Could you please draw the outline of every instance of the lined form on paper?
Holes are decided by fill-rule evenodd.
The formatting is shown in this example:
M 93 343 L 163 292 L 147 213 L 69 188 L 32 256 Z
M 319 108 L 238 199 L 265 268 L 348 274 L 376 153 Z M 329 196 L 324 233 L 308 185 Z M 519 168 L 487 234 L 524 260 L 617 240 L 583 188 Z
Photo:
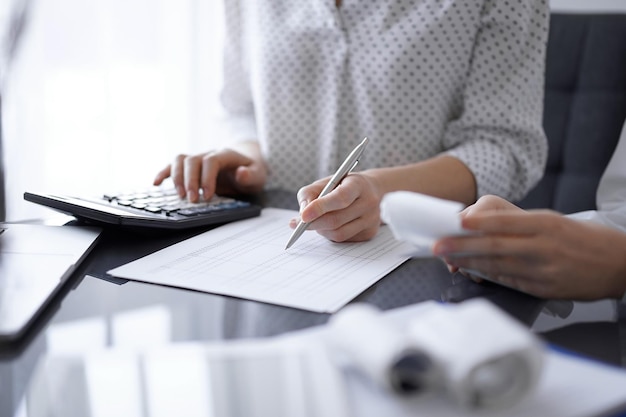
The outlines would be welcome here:
M 132 280 L 171 286 L 236 297 L 318 312 L 335 312 L 409 258 L 410 246 L 395 239 L 388 227 L 382 226 L 377 236 L 370 241 L 354 243 L 334 243 L 311 231 L 305 232 L 295 245 L 288 250 L 283 249 L 292 231 L 288 226 L 289 220 L 298 215 L 297 211 L 272 208 L 265 208 L 260 216 L 227 224 L 201 234 L 109 271 L 111 276 Z

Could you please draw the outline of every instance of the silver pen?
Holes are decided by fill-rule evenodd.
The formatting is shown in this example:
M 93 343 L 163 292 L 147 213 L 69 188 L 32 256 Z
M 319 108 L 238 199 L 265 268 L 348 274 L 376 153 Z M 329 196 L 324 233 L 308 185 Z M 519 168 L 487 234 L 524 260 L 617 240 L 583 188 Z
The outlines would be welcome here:
M 368 138 L 364 138 L 362 142 L 358 145 L 355 148 L 344 161 L 323 189 L 318 197 L 319 198 L 324 196 L 333 190 L 354 168 L 357 164 L 368 142 Z M 301 220 L 293 232 L 287 243 L 285 250 L 291 247 L 304 232 L 308 227 L 309 224 L 304 222 Z

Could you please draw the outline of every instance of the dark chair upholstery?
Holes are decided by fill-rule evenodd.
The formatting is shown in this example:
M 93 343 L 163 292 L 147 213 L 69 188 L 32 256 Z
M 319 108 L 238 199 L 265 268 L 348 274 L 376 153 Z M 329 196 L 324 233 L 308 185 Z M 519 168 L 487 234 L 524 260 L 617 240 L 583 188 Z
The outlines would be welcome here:
M 626 14 L 561 14 L 553 13 L 551 19 L 547 53 L 543 125 L 549 142 L 549 154 L 545 175 L 538 185 L 518 204 L 525 208 L 551 208 L 564 213 L 595 209 L 595 195 L 600 178 L 616 146 L 626 115 Z

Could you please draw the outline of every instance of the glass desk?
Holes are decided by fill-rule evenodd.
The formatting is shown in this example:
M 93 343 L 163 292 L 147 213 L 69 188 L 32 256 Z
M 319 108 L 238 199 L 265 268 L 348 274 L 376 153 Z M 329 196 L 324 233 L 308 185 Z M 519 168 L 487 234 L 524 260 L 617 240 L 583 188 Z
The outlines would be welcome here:
M 17 344 L 0 347 L 0 417 L 29 416 L 25 409 L 26 400 L 36 403 L 37 390 L 31 389 L 37 365 L 42 359 L 52 355 L 98 352 L 110 348 L 136 349 L 168 346 L 188 342 L 218 342 L 224 340 L 260 339 L 323 324 L 329 319 L 328 315 L 210 294 L 134 282 L 115 281 L 106 275 L 105 271 L 202 232 L 194 231 L 149 235 L 105 229 L 98 245 L 70 280 L 58 300 Z M 431 300 L 457 302 L 476 297 L 487 298 L 530 327 L 549 310 L 558 311 L 542 300 L 492 284 L 477 284 L 457 274 L 450 274 L 441 261 L 436 259 L 411 259 L 356 298 L 386 310 Z M 554 329 L 543 333 L 548 341 L 557 343 L 566 349 L 593 356 L 606 362 L 622 365 L 624 342 L 623 317 L 619 320 L 585 322 Z M 262 198 L 261 203 L 267 206 L 297 209 L 295 193 L 271 192 Z M 83 408 L 68 404 L 66 416 L 81 415 Z

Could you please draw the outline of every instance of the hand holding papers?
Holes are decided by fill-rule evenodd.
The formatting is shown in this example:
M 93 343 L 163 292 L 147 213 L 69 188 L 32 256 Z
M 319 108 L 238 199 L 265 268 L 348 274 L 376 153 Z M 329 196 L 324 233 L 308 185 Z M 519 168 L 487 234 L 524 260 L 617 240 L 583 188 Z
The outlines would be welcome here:
M 387 223 L 396 239 L 411 244 L 413 249 L 409 256 L 416 257 L 428 257 L 433 256 L 432 247 L 436 240 L 448 236 L 468 235 L 472 232 L 463 229 L 461 225 L 461 219 L 459 214 L 464 207 L 461 203 L 412 192 L 401 191 L 390 193 L 384 196 L 381 202 L 381 218 Z M 500 285 L 504 284 L 477 270 L 463 268 L 461 271 L 474 277 L 491 281 Z
M 445 236 L 460 235 L 469 233 L 462 229 L 459 213 L 464 207 L 461 203 L 437 198 L 413 192 L 400 191 L 390 193 L 384 196 L 381 202 L 381 217 L 390 227 L 396 239 L 407 242 L 413 246 L 416 251 L 412 256 L 432 256 L 431 248 L 433 243 L 438 239 Z

